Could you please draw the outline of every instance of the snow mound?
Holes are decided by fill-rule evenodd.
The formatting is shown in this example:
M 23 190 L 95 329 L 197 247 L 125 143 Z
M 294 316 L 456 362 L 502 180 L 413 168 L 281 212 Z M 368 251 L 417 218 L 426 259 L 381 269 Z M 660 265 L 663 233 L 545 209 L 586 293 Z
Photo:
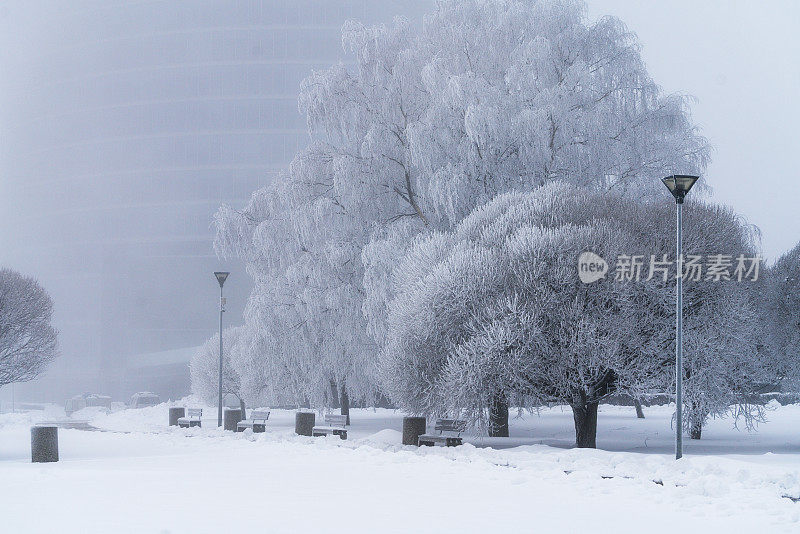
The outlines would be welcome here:
M 106 415 L 110 412 L 109 408 L 104 407 L 100 406 L 95 406 L 91 407 L 86 407 L 81 409 L 74 412 L 70 415 L 71 418 L 77 420 L 92 420 L 98 417 Z
M 381 446 L 398 445 L 402 445 L 402 432 L 390 429 L 385 429 L 360 439 L 356 441 L 360 444 L 365 444 Z
M 168 415 L 170 407 L 198 407 L 204 409 L 204 420 L 208 417 L 213 419 L 216 425 L 216 408 L 205 406 L 192 397 L 187 397 L 181 400 L 164 402 L 153 406 L 138 408 L 129 408 L 108 413 L 104 412 L 93 412 L 89 417 L 80 417 L 84 410 L 75 413 L 72 417 L 86 419 L 94 426 L 105 430 L 122 431 L 132 431 L 147 432 L 168 429 Z
M 65 414 L 63 408 L 53 404 L 46 404 L 42 409 L 32 410 L 22 410 L 12 413 L 0 413 L 0 428 L 9 427 L 16 425 L 30 425 L 37 424 L 43 421 L 65 419 Z

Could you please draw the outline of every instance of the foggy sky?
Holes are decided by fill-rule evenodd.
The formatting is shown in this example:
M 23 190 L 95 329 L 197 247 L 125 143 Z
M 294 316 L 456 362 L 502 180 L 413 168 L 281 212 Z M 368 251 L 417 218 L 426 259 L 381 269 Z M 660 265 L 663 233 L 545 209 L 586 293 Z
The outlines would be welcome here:
M 800 2 L 790 0 L 758 2 L 709 0 L 672 0 L 661 2 L 637 2 L 626 0 L 588 0 L 591 21 L 609 13 L 621 19 L 638 35 L 643 47 L 642 54 L 652 78 L 666 91 L 689 94 L 699 99 L 692 107 L 695 121 L 714 148 L 706 177 L 713 190 L 713 199 L 731 206 L 761 229 L 765 259 L 773 261 L 800 241 L 800 192 L 797 157 L 800 147 L 795 130 L 800 120 Z

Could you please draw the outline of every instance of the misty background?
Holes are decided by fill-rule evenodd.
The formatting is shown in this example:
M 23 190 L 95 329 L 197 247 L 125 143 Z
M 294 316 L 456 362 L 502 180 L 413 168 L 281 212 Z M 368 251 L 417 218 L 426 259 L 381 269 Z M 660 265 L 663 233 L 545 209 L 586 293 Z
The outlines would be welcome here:
M 241 263 L 219 261 L 213 253 L 212 216 L 222 202 L 241 207 L 255 189 L 271 181 L 307 141 L 305 121 L 296 108 L 300 81 L 313 71 L 345 58 L 339 33 L 343 22 L 351 17 L 372 25 L 402 15 L 418 21 L 434 4 L 433 0 L 305 0 L 126 1 L 118 0 L 5 0 L 0 7 L 0 264 L 37 277 L 55 300 L 55 325 L 60 331 L 61 357 L 36 382 L 15 385 L 16 398 L 59 402 L 84 391 L 108 394 L 121 401 L 136 391 L 149 390 L 174 399 L 189 392 L 187 364 L 196 347 L 218 331 L 218 286 L 212 271 L 228 269 L 226 325 L 239 324 L 251 283 Z M 665 91 L 695 95 L 694 118 L 716 149 L 706 177 L 716 200 L 730 204 L 763 230 L 764 255 L 771 261 L 795 244 L 800 234 L 798 175 L 793 157 L 800 147 L 792 129 L 800 120 L 800 88 L 800 6 L 791 1 L 760 3 L 674 0 L 662 3 L 592 0 L 587 7 L 590 20 L 608 14 L 620 17 L 640 38 L 649 72 Z

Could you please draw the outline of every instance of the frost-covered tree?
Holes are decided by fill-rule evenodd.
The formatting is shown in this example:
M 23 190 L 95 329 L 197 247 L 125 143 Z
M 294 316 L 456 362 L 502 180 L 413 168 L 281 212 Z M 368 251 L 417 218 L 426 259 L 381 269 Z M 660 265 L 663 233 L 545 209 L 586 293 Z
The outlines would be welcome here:
M 759 263 L 758 271 L 747 273 L 754 265 L 752 260 L 758 255 L 758 231 L 729 208 L 703 202 L 687 202 L 684 211 L 684 256 L 686 260 L 684 286 L 684 426 L 693 438 L 698 439 L 708 417 L 731 415 L 744 420 L 748 428 L 763 418 L 763 408 L 755 399 L 759 391 L 767 384 L 774 383 L 777 370 L 775 358 L 764 342 L 761 295 L 764 291 L 763 274 Z M 639 224 L 643 235 L 649 238 L 645 258 L 674 258 L 675 228 L 663 222 L 675 220 L 674 208 L 666 201 L 648 207 L 648 218 Z M 652 315 L 656 328 L 668 333 L 667 343 L 670 351 L 674 351 L 674 282 L 664 287 L 667 308 L 664 313 Z
M 796 388 L 800 383 L 800 244 L 779 258 L 769 271 L 766 286 L 764 305 L 767 313 L 764 321 L 765 329 L 769 336 L 769 346 L 780 367 L 780 378 L 790 387 Z
M 551 183 L 531 193 L 502 195 L 472 213 L 451 232 L 417 237 L 408 255 L 393 273 L 395 297 L 389 305 L 386 349 L 383 363 L 386 390 L 404 409 L 429 414 L 462 412 L 480 425 L 497 399 L 517 399 L 531 407 L 547 402 L 569 403 L 575 416 L 576 442 L 581 447 L 595 447 L 597 403 L 614 392 L 638 393 L 641 388 L 654 388 L 663 381 L 658 345 L 643 337 L 643 330 L 635 323 L 640 301 L 648 296 L 644 286 L 615 282 L 612 277 L 584 285 L 577 276 L 577 259 L 581 252 L 590 251 L 609 259 L 641 245 L 627 229 L 641 208 L 621 196 L 592 191 L 561 183 Z
M 531 190 L 551 180 L 569 180 L 593 189 L 636 187 L 637 194 L 653 191 L 655 180 L 674 168 L 698 172 L 706 165 L 708 148 L 691 123 L 684 98 L 660 94 L 641 61 L 635 36 L 613 17 L 587 25 L 582 2 L 451 0 L 440 2 L 419 31 L 400 18 L 391 26 L 366 27 L 353 21 L 343 27 L 343 46 L 354 56 L 355 68 L 339 64 L 313 74 L 302 83 L 299 108 L 307 116 L 311 144 L 297 155 L 279 187 L 258 191 L 244 211 L 222 208 L 217 216 L 219 252 L 243 256 L 260 289 L 259 277 L 272 276 L 286 280 L 290 305 L 308 331 L 309 365 L 321 379 L 317 392 L 332 380 L 345 390 L 367 395 L 375 383 L 372 362 L 382 343 L 391 258 L 401 255 L 409 238 L 420 231 L 448 229 L 479 205 L 506 191 Z M 270 254 L 284 258 L 278 266 Z M 396 240 L 382 245 L 376 238 Z
M 217 217 L 218 232 L 217 247 L 221 254 L 235 254 L 244 259 L 256 284 L 244 315 L 248 328 L 258 332 L 258 343 L 264 348 L 258 354 L 263 358 L 259 375 L 268 382 L 262 386 L 290 404 L 339 407 L 344 415 L 349 415 L 350 397 L 362 398 L 370 395 L 372 385 L 367 375 L 375 345 L 366 334 L 360 309 L 361 262 L 351 262 L 346 243 L 337 242 L 326 229 L 334 227 L 334 220 L 322 226 L 318 232 L 304 232 L 302 228 L 308 214 L 298 207 L 298 191 L 293 191 L 288 178 L 256 192 L 243 211 L 223 207 Z M 318 215 L 324 217 L 332 215 L 321 210 Z
M 674 231 L 664 222 L 675 216 L 668 202 L 657 204 L 626 199 L 622 196 L 553 183 L 528 194 L 505 194 L 476 210 L 452 231 L 417 237 L 405 260 L 392 272 L 394 298 L 389 303 L 384 364 L 385 387 L 399 406 L 422 413 L 462 412 L 480 424 L 497 398 L 515 398 L 529 408 L 548 401 L 569 404 L 574 410 L 577 446 L 595 446 L 597 404 L 613 392 L 639 397 L 672 392 L 674 372 L 674 265 L 668 281 L 643 269 L 639 280 L 616 280 L 617 271 L 589 285 L 578 281 L 576 260 L 582 251 L 592 251 L 612 261 L 621 255 L 661 258 L 674 248 Z M 756 355 L 758 327 L 750 282 L 701 280 L 685 284 L 686 396 L 687 428 L 698 432 L 707 417 L 732 413 L 751 423 L 760 417 L 760 407 L 751 403 L 752 393 L 770 374 L 770 364 Z M 700 203 L 687 204 L 686 252 L 707 256 L 719 249 L 733 255 L 754 255 L 749 231 L 730 210 Z
M 253 324 L 249 323 L 242 326 L 235 344 L 228 350 L 231 367 L 238 377 L 240 396 L 250 407 L 293 404 L 292 400 L 284 393 L 290 389 L 283 386 L 287 383 L 284 375 L 274 377 L 274 369 L 270 364 L 277 360 L 269 354 L 272 348 L 267 341 L 269 333 L 264 330 L 255 328 Z
M 422 31 L 416 33 L 407 21 L 398 19 L 393 26 L 366 27 L 352 21 L 343 28 L 343 45 L 356 56 L 356 70 L 340 65 L 312 74 L 302 85 L 299 108 L 307 115 L 313 144 L 294 161 L 293 172 L 348 214 L 370 224 L 411 217 L 439 228 L 455 224 L 480 204 L 507 190 L 531 189 L 552 179 L 565 180 L 593 188 L 606 188 L 611 180 L 619 187 L 654 192 L 658 179 L 669 169 L 701 170 L 707 159 L 707 142 L 696 134 L 682 97 L 662 95 L 641 61 L 638 42 L 619 20 L 609 17 L 587 25 L 582 2 L 461 0 L 440 2 L 436 11 L 425 18 Z
M 216 405 L 218 401 L 219 381 L 219 335 L 209 338 L 191 360 L 190 365 L 191 388 L 193 393 L 210 405 Z M 223 397 L 227 395 L 234 395 L 239 401 L 243 418 L 246 418 L 246 406 L 241 377 L 232 363 L 232 354 L 240 349 L 238 345 L 241 339 L 242 327 L 228 327 L 223 332 L 223 340 L 222 391 Z
M 57 355 L 57 332 L 51 324 L 53 305 L 50 296 L 34 279 L 7 268 L 0 268 L 0 387 L 10 383 L 30 381 L 37 377 Z
M 364 249 L 366 295 L 364 306 L 373 333 L 381 340 L 389 283 L 383 276 L 420 225 L 446 231 L 479 205 L 506 191 L 528 191 L 550 180 L 567 181 L 595 189 L 614 188 L 646 197 L 660 194 L 658 179 L 674 169 L 703 170 L 708 158 L 708 145 L 691 124 L 684 97 L 660 94 L 641 61 L 635 36 L 618 20 L 610 17 L 587 25 L 582 2 L 469 1 L 440 3 L 436 12 L 426 18 L 422 33 L 415 35 L 403 21 L 392 27 L 366 28 L 353 23 L 345 28 L 345 44 L 356 52 L 359 68 L 355 74 L 340 67 L 310 77 L 301 101 L 313 132 L 322 140 L 312 147 L 317 175 L 328 176 L 329 194 L 347 201 L 357 199 L 349 213 L 364 214 L 362 226 L 378 222 L 379 229 Z M 407 218 L 402 225 L 388 223 Z
M 274 277 L 264 279 L 255 287 L 245 314 L 248 328 L 258 331 L 257 342 L 260 350 L 256 353 L 261 361 L 253 362 L 253 366 L 257 365 L 262 386 L 278 403 L 306 407 L 313 405 L 318 407 L 338 405 L 330 397 L 330 382 L 334 379 L 330 372 L 330 363 L 323 352 L 326 345 L 320 331 L 315 330 L 313 317 L 306 316 L 305 297 L 295 281 L 276 273 Z M 285 274 L 291 275 L 294 269 Z
M 753 399 L 762 387 L 770 383 L 771 369 L 767 367 L 766 354 L 758 350 L 758 339 L 761 333 L 754 299 L 741 287 L 732 283 L 724 283 L 707 291 L 697 290 L 688 292 L 694 294 L 687 303 L 687 308 L 691 308 L 687 318 L 692 324 L 685 329 L 684 360 L 684 400 L 685 426 L 692 439 L 700 439 L 703 427 L 710 416 L 724 416 L 732 413 L 737 420 L 741 415 L 749 427 L 762 419 L 762 406 Z

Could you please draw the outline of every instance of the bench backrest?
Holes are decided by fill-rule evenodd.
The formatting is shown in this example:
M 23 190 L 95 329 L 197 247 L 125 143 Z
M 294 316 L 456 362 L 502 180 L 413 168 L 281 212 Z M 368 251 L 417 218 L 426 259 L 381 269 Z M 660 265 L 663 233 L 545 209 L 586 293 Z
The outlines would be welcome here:
M 187 417 L 192 418 L 192 417 L 196 417 L 198 418 L 202 417 L 202 409 L 200 408 L 188 408 L 187 411 Z
M 460 434 L 466 430 L 467 420 L 447 419 L 437 419 L 435 425 L 435 430 L 441 432 L 455 432 Z
M 347 419 L 347 415 L 327 414 L 324 417 L 325 422 L 331 426 L 339 426 L 343 427 L 346 426 Z
M 270 411 L 266 410 L 254 410 L 251 414 L 251 420 L 255 422 L 256 421 L 265 421 L 269 419 Z

